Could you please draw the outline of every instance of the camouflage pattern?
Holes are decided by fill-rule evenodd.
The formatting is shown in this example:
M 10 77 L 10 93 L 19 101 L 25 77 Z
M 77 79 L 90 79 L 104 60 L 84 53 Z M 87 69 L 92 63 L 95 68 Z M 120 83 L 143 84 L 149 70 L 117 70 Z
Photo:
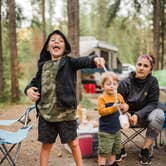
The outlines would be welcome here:
M 60 107 L 62 106 L 58 106 L 58 104 L 56 98 L 56 76 L 58 71 L 59 65 L 60 60 L 56 61 L 55 61 L 49 60 L 51 61 L 48 61 L 43 65 L 41 83 L 41 97 L 39 102 L 37 105 L 37 107 L 42 117 L 46 120 L 50 122 L 57 122 L 74 120 L 75 118 L 75 110 L 71 109 L 66 109 Z

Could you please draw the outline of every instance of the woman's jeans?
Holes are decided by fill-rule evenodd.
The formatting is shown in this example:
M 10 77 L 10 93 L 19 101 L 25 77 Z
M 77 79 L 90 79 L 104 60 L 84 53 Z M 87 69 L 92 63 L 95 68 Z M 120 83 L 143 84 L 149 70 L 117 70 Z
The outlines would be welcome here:
M 156 109 L 155 109 L 151 112 L 147 118 L 148 119 L 143 119 L 138 121 L 140 122 L 138 124 L 142 127 L 143 127 L 147 128 L 146 135 L 146 137 L 151 139 L 154 140 L 155 140 L 156 136 L 157 137 L 161 130 L 164 122 L 164 113 L 162 109 L 158 108 Z

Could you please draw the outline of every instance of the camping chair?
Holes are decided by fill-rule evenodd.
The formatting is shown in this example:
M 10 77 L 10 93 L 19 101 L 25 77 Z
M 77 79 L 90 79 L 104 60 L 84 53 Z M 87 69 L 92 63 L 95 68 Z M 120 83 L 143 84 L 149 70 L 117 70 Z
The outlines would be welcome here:
M 126 131 L 122 130 L 121 131 L 121 132 L 124 137 L 124 139 L 122 141 L 122 146 L 124 146 L 128 143 L 131 142 L 137 147 L 141 149 L 141 147 L 140 142 L 135 141 L 135 138 L 138 137 L 143 140 L 145 139 L 144 132 L 146 129 L 147 128 L 141 128 L 138 126 L 133 126 L 135 127 L 130 127 L 129 130 L 131 130 L 127 133 Z
M 145 134 L 146 128 L 142 128 L 139 126 L 133 126 L 129 128 L 129 132 L 128 132 L 121 130 L 121 133 L 123 137 L 124 135 L 124 139 L 122 139 L 122 147 L 126 147 L 124 146 L 128 143 L 133 143 L 138 149 L 142 149 L 142 142 L 144 142 L 145 138 Z M 157 148 L 157 139 L 156 137 L 154 144 L 153 143 L 150 147 L 150 154 L 152 157 L 153 153 L 154 148 Z
M 124 136 L 124 139 L 122 141 L 122 146 L 125 146 L 127 143 L 131 142 L 137 147 L 141 149 L 142 147 L 140 143 L 140 140 L 144 141 L 145 137 L 144 134 L 145 136 L 145 132 L 146 128 L 142 128 L 139 126 L 134 126 L 133 128 L 133 126 L 129 128 L 130 132 L 128 132 L 121 130 L 122 136 Z M 158 107 L 158 108 L 162 108 L 160 109 L 164 110 L 165 114 L 166 117 L 166 104 L 165 106 L 159 102 Z M 153 151 L 153 147 L 157 148 L 158 146 L 158 141 L 156 137 L 154 144 L 154 145 L 151 146 L 151 154 Z M 159 135 L 160 146 L 163 143 L 161 143 L 162 141 L 162 130 Z M 165 121 L 163 127 L 164 128 L 166 128 L 166 119 L 165 117 Z M 136 137 L 137 138 L 139 138 L 139 142 L 138 139 L 136 141 Z
M 3 129 L 0 129 L 0 151 L 2 154 L 2 159 L 0 159 L 0 165 L 6 160 L 7 160 L 10 166 L 14 166 L 16 165 L 16 161 L 19 154 L 20 149 L 22 141 L 26 138 L 27 138 L 29 132 L 32 128 L 31 124 L 30 126 L 29 123 L 30 122 L 29 113 L 35 108 L 34 104 L 33 106 L 28 107 L 25 111 L 18 119 L 12 120 L 0 120 L 0 126 L 8 126 L 12 129 L 11 125 L 18 122 L 21 123 L 21 127 L 16 131 L 14 132 Z M 14 151 L 15 148 L 14 156 L 12 157 L 11 153 Z

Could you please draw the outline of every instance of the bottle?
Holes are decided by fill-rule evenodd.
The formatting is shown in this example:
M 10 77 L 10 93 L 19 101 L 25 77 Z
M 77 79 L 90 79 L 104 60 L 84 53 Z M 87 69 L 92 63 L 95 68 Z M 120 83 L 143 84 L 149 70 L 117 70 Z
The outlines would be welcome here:
M 82 113 L 82 123 L 85 123 L 83 124 L 87 123 L 87 109 L 83 108 L 81 109 Z
M 80 105 L 78 105 L 77 110 L 77 114 L 79 118 L 80 123 L 82 123 L 82 106 Z

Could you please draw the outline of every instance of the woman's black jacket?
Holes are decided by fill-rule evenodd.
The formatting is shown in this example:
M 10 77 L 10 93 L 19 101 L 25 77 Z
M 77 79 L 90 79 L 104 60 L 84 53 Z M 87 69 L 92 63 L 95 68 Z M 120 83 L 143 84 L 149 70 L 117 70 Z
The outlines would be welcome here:
M 159 98 L 159 87 L 158 82 L 156 78 L 150 74 L 143 80 L 142 80 L 135 78 L 135 72 L 131 72 L 129 76 L 123 80 L 121 80 L 118 88 L 118 92 L 121 93 L 127 103 L 128 105 L 129 103 L 129 113 L 138 115 L 139 119 L 147 118 L 147 117 L 151 111 L 155 109 L 157 107 Z

